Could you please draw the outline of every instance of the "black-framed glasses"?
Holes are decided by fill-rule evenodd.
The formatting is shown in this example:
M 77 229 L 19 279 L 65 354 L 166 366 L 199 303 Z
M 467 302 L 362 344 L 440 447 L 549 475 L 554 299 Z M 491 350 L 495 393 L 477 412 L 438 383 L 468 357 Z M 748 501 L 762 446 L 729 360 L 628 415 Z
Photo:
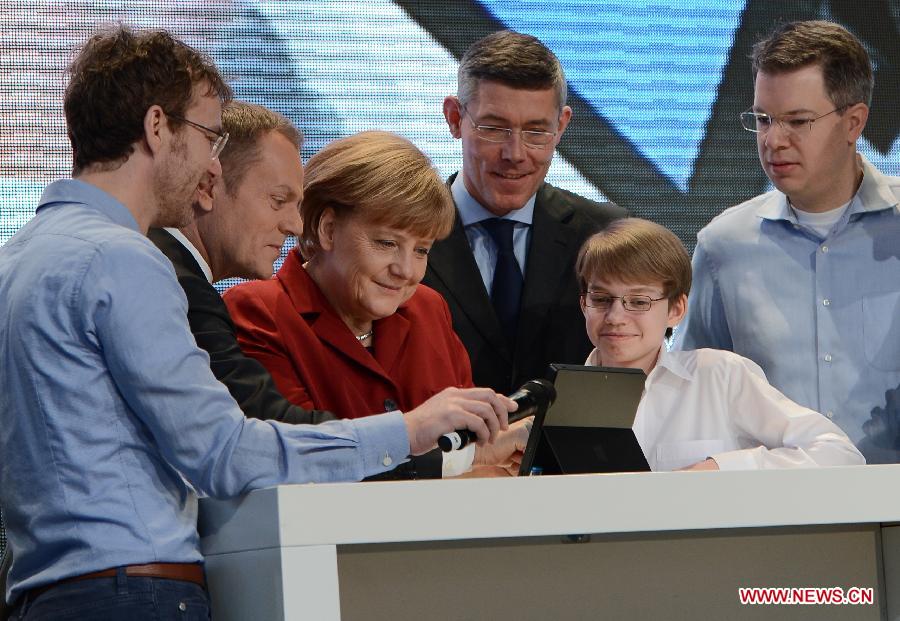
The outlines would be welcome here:
M 810 133 L 813 123 L 818 120 L 845 109 L 850 106 L 845 105 L 818 116 L 812 117 L 797 115 L 789 115 L 781 117 L 777 117 L 762 113 L 754 112 L 750 110 L 743 112 L 740 116 L 743 128 L 748 131 L 755 133 L 765 133 L 769 131 L 774 123 L 778 125 L 785 134 L 793 136 L 800 136 Z
M 546 148 L 552 144 L 558 132 L 552 132 L 533 130 L 527 130 L 499 127 L 487 125 L 478 125 L 467 110 L 464 104 L 462 108 L 472 125 L 478 137 L 487 141 L 497 143 L 504 143 L 510 140 L 514 131 L 519 133 L 524 144 L 529 147 L 534 148 Z
M 664 300 L 666 296 L 655 298 L 646 295 L 634 294 L 627 294 L 623 296 L 613 296 L 603 293 L 586 292 L 581 295 L 584 306 L 602 311 L 609 310 L 616 300 L 621 300 L 623 306 L 626 311 L 635 312 L 648 312 L 652 307 L 653 302 Z
M 211 159 L 215 159 L 220 155 L 228 141 L 229 136 L 229 132 L 220 132 L 200 124 L 179 116 L 168 114 L 167 116 L 174 120 L 182 122 L 206 134 L 211 143 Z

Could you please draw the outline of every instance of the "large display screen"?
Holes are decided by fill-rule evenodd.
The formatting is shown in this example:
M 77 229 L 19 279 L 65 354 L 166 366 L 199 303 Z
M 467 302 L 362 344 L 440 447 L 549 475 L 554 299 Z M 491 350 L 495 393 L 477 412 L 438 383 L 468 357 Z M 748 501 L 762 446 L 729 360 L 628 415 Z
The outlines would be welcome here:
M 429 154 L 445 177 L 460 168 L 460 144 L 450 136 L 440 111 L 443 96 L 454 93 L 457 59 L 473 40 L 496 29 L 509 28 L 537 35 L 557 53 L 566 69 L 574 115 L 548 177 L 551 182 L 591 198 L 609 198 L 637 214 L 670 226 L 692 249 L 696 231 L 720 211 L 769 187 L 757 161 L 753 135 L 742 129 L 737 116 L 752 103 L 752 83 L 748 56 L 752 43 L 779 21 L 822 17 L 843 23 L 865 42 L 877 67 L 873 112 L 859 149 L 877 166 L 889 174 L 900 174 L 896 101 L 900 88 L 900 59 L 897 2 L 784 2 L 709 0 L 522 1 L 443 2 L 368 0 L 298 1 L 186 0 L 175 2 L 0 2 L 3 38 L 0 77 L 0 244 L 30 218 L 43 185 L 70 172 L 70 155 L 61 108 L 64 69 L 77 47 L 99 23 L 121 20 L 136 26 L 166 27 L 211 55 L 230 77 L 238 97 L 285 112 L 306 133 L 305 158 L 330 140 L 368 128 L 386 129 L 407 136 Z
M 449 135 L 441 111 L 443 97 L 455 93 L 457 60 L 472 41 L 497 29 L 510 28 L 538 36 L 558 54 L 568 75 L 574 118 L 561 143 L 547 180 L 593 199 L 609 198 L 641 216 L 669 225 L 691 249 L 698 230 L 720 211 L 767 189 L 769 183 L 759 167 L 753 135 L 742 129 L 737 115 L 753 103 L 749 54 L 752 43 L 779 21 L 820 18 L 842 22 L 866 44 L 876 66 L 876 88 L 871 116 L 859 148 L 875 165 L 888 174 L 900 174 L 898 97 L 900 93 L 900 43 L 897 1 L 637 0 L 502 0 L 466 1 L 312 0 L 31 1 L 0 1 L 0 245 L 31 217 L 44 184 L 70 173 L 71 158 L 61 106 L 65 68 L 77 47 L 99 23 L 121 21 L 140 27 L 164 27 L 210 54 L 228 75 L 239 98 L 271 107 L 289 116 L 305 133 L 304 158 L 329 141 L 364 129 L 381 128 L 407 136 L 428 154 L 445 177 L 460 168 L 460 144 Z

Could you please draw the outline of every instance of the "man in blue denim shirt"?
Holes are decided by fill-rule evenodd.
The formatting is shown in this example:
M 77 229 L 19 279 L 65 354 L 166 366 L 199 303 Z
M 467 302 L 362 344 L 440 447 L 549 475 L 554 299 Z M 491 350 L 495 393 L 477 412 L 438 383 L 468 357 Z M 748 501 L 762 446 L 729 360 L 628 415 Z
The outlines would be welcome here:
M 742 115 L 743 127 L 756 134 L 761 166 L 777 189 L 725 211 L 700 232 L 693 260 L 695 286 L 691 293 L 687 318 L 676 337 L 676 348 L 712 347 L 732 350 L 759 363 L 772 384 L 796 402 L 825 414 L 842 428 L 871 462 L 898 461 L 896 411 L 887 412 L 886 392 L 900 385 L 900 323 L 896 319 L 900 304 L 900 179 L 883 175 L 855 150 L 867 121 L 874 79 L 869 58 L 861 43 L 841 26 L 821 20 L 782 25 L 754 48 L 755 97 L 753 107 Z
M 514 403 L 486 389 L 448 389 L 404 416 L 400 412 L 310 426 L 247 419 L 210 370 L 208 356 L 195 345 L 186 318 L 187 304 L 170 263 L 145 236 L 149 226 L 185 226 L 191 217 L 193 200 L 211 200 L 197 186 L 202 177 L 222 174 L 217 157 L 228 139 L 221 129 L 221 108 L 231 92 L 210 60 L 162 31 L 136 32 L 121 26 L 93 35 L 72 64 L 64 105 L 74 157 L 73 177 L 47 186 L 35 217 L 0 249 L 0 429 L 0 455 L 0 499 L 14 556 L 6 595 L 19 619 L 207 618 L 209 614 L 196 528 L 196 491 L 221 498 L 280 483 L 356 480 L 388 470 L 413 455 L 432 449 L 441 434 L 466 426 L 483 442 L 497 435 Z

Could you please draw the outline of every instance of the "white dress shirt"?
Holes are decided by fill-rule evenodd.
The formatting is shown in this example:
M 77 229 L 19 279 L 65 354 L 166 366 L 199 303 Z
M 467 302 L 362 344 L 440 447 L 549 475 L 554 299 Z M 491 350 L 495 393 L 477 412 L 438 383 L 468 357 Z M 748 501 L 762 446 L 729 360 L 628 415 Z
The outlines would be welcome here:
M 633 429 L 652 471 L 676 470 L 712 457 L 722 470 L 759 469 L 848 465 L 865 464 L 864 458 L 841 430 L 825 417 L 790 400 L 769 384 L 761 368 L 750 360 L 728 351 L 708 349 L 668 352 L 662 346 L 657 364 L 650 372 L 636 416 Z M 587 359 L 587 365 L 601 365 L 596 348 Z
M 466 189 L 462 173 L 459 173 L 451 186 L 451 192 L 463 227 L 487 292 L 491 293 L 498 252 L 496 243 L 481 223 L 486 220 L 497 217 L 480 204 Z M 513 238 L 514 254 L 522 275 L 526 277 L 526 265 L 536 198 L 536 192 L 521 208 L 511 211 L 501 219 L 514 221 Z
M 203 257 L 199 251 L 179 229 L 166 226 L 165 230 L 183 245 L 191 254 L 196 261 L 210 284 L 214 282 L 210 266 Z

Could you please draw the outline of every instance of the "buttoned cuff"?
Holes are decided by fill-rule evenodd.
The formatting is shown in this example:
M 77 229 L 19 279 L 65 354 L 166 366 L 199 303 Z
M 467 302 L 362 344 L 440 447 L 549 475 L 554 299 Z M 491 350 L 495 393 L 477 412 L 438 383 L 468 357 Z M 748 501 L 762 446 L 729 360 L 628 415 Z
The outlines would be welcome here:
M 363 477 L 373 476 L 392 469 L 398 465 L 407 461 L 410 451 L 409 439 L 406 425 L 402 415 L 398 410 L 390 413 L 351 419 L 358 437 L 363 466 Z
M 475 442 L 470 442 L 467 446 L 460 450 L 450 451 L 442 454 L 442 478 L 447 478 L 461 475 L 471 470 L 474 459 L 476 446 Z

